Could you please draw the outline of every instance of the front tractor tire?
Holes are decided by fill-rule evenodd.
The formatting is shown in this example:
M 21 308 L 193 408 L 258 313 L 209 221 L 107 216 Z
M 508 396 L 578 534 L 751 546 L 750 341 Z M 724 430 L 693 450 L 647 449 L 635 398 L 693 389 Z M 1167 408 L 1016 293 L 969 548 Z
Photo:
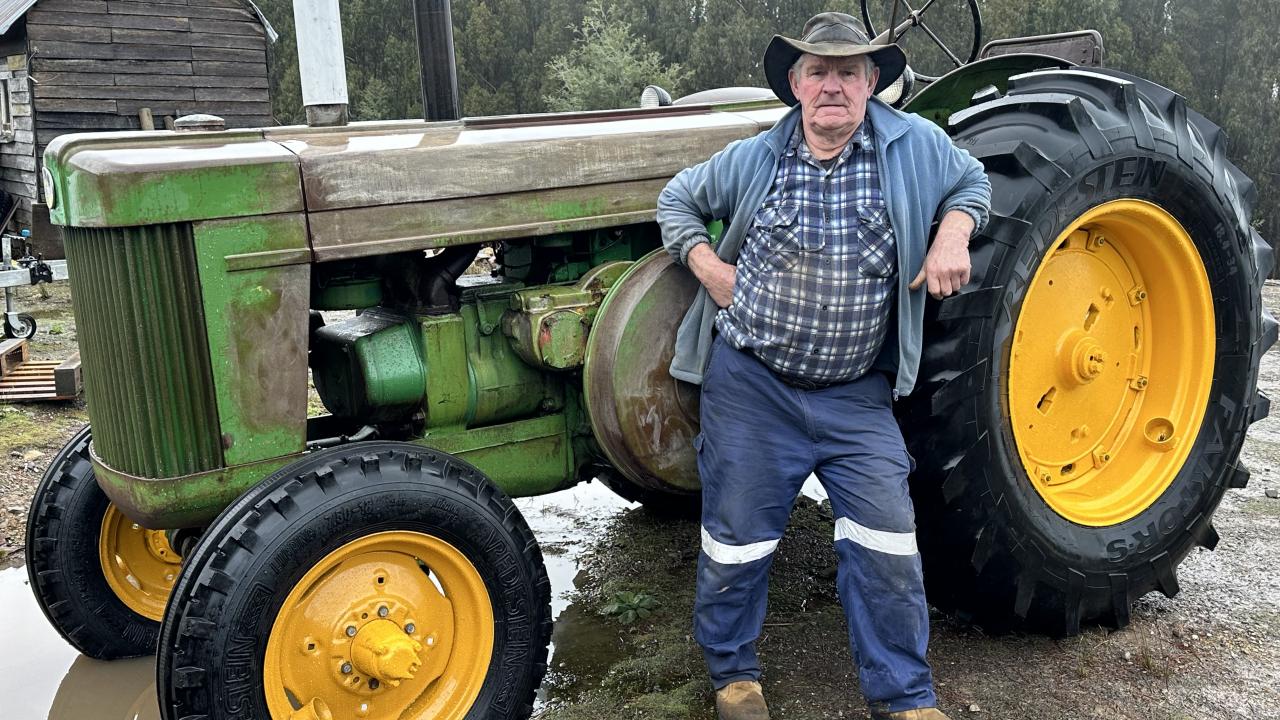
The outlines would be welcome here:
M 1077 633 L 1083 623 L 1128 624 L 1132 602 L 1152 590 L 1177 594 L 1176 568 L 1195 546 L 1212 548 L 1218 539 L 1210 520 L 1226 488 L 1243 486 L 1249 472 L 1237 461 L 1249 424 L 1267 415 L 1270 403 L 1256 390 L 1260 357 L 1276 340 L 1276 324 L 1262 306 L 1261 287 L 1273 264 L 1272 251 L 1249 225 L 1254 185 L 1225 158 L 1225 135 L 1168 89 L 1107 69 L 1037 71 L 1010 79 L 1007 96 L 952 115 L 950 131 L 956 143 L 984 162 L 994 190 L 991 221 L 971 243 L 973 279 L 960 295 L 928 306 L 920 381 L 899 412 L 910 449 L 921 465 L 912 481 L 927 588 L 932 603 L 992 628 L 1028 627 L 1057 635 Z
M 311 455 L 269 477 L 223 512 L 191 553 L 162 626 L 157 666 L 161 713 L 164 718 L 307 720 L 354 717 L 455 720 L 527 718 L 545 670 L 551 627 L 549 582 L 535 538 L 512 502 L 476 468 L 452 456 L 406 443 L 372 442 L 343 446 Z
M 96 659 L 109 660 L 153 654 L 165 605 L 180 569 L 181 557 L 171 548 L 163 531 L 145 529 L 129 520 L 109 500 L 97 484 L 89 454 L 92 430 L 88 425 L 74 435 L 52 460 L 35 492 L 29 516 L 26 540 L 26 556 L 30 585 L 44 614 L 60 635 L 83 654 Z

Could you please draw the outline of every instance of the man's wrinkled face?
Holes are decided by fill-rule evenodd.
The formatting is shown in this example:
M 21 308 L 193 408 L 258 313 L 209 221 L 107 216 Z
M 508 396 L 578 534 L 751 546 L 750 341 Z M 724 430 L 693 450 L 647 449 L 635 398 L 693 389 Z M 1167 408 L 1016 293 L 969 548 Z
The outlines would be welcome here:
M 789 75 L 791 89 L 800 102 L 805 126 L 829 133 L 852 132 L 863 120 L 867 102 L 878 79 L 879 70 L 863 56 L 845 57 L 824 57 L 805 54 Z

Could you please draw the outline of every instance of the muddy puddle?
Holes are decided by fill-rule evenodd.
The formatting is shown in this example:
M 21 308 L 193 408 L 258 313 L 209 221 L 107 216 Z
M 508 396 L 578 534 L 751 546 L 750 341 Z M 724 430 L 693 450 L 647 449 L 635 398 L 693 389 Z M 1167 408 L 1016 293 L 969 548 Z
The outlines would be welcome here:
M 154 657 L 103 663 L 80 655 L 58 635 L 40 611 L 29 586 L 25 566 L 0 569 L 0 614 L 7 627 L 0 649 L 0 677 L 6 678 L 9 690 L 0 697 L 0 720 L 160 720 L 155 695 Z M 562 644 L 578 653 L 593 644 L 597 628 L 592 617 L 569 606 L 580 555 L 596 541 L 612 516 L 636 506 L 618 497 L 597 481 L 551 495 L 516 500 L 541 544 L 552 586 L 552 610 L 558 621 L 552 648 L 552 664 Z M 540 691 L 538 707 L 546 703 L 545 691 Z

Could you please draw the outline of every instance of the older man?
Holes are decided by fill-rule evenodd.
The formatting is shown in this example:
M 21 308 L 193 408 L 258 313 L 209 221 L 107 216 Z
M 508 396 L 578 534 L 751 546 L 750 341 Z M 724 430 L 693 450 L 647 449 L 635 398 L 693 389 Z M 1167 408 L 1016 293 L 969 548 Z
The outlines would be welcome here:
M 660 195 L 658 216 L 667 250 L 696 275 L 704 287 L 680 327 L 671 374 L 701 385 L 701 433 L 695 442 L 703 487 L 702 536 L 695 614 L 695 639 L 702 645 L 723 720 L 768 719 L 755 647 L 765 613 L 768 567 L 803 481 L 814 472 L 833 502 L 839 590 L 863 692 L 876 719 L 946 720 L 937 708 L 927 654 L 928 618 L 907 478 L 912 462 L 891 411 L 892 400 L 913 388 L 920 356 L 924 292 L 943 298 L 969 282 L 968 239 L 986 220 L 991 190 L 981 166 L 929 121 L 897 112 L 873 96 L 901 75 L 907 59 L 896 45 L 871 45 L 852 16 L 825 12 L 807 22 L 801 41 L 775 36 L 764 56 L 764 71 L 776 95 L 795 108 L 767 133 L 732 144 L 708 161 L 679 173 Z M 715 217 L 730 221 L 718 246 L 711 246 L 704 224 Z

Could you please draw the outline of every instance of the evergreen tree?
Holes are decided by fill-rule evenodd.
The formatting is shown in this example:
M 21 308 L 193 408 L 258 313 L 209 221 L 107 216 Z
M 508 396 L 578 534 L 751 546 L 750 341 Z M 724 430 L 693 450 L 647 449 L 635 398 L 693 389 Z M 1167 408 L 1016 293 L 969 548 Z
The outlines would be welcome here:
M 588 8 L 573 47 L 568 53 L 552 60 L 549 65 L 555 88 L 546 98 L 546 104 L 552 111 L 565 111 L 637 107 L 643 87 L 654 83 L 674 94 L 678 94 L 686 75 L 679 65 L 664 66 L 661 56 L 632 34 L 630 25 L 614 16 L 599 0 L 594 0 Z

